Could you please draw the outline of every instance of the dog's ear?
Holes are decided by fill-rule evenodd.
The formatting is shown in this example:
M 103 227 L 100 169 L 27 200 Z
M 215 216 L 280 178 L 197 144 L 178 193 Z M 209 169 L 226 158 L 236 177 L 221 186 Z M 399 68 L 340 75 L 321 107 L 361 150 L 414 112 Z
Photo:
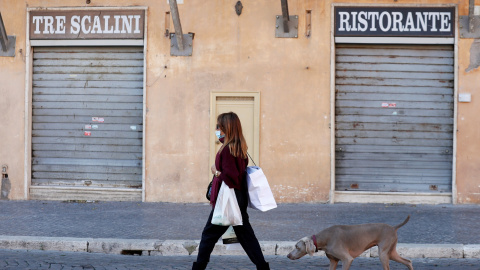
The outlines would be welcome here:
M 313 256 L 316 250 L 315 246 L 312 239 L 310 238 L 306 239 L 304 241 L 306 248 L 306 252 L 311 256 Z

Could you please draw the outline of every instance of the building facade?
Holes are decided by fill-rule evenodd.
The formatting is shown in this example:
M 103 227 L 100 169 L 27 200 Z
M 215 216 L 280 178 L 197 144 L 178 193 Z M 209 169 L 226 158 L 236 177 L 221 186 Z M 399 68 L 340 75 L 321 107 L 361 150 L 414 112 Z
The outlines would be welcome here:
M 325 1 L 177 0 L 177 9 L 167 1 L 110 1 L 104 0 L 30 1 L 0 1 L 0 10 L 13 55 L 0 54 L 0 116 L 4 129 L 0 136 L 0 163 L 5 165 L 2 176 L 2 199 L 18 200 L 113 200 L 183 202 L 205 202 L 206 187 L 212 176 L 210 169 L 219 145 L 214 135 L 216 115 L 233 110 L 240 116 L 252 159 L 264 169 L 277 202 L 480 203 L 480 149 L 476 97 L 480 80 L 480 19 L 480 1 L 430 1 Z

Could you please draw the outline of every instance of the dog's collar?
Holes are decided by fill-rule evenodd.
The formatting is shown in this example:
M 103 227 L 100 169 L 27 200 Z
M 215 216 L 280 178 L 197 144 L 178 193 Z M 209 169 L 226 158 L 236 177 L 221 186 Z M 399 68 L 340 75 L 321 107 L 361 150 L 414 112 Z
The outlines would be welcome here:
M 318 246 L 317 245 L 316 235 L 312 235 L 312 239 L 316 249 L 315 253 L 316 252 L 320 251 L 319 250 Z

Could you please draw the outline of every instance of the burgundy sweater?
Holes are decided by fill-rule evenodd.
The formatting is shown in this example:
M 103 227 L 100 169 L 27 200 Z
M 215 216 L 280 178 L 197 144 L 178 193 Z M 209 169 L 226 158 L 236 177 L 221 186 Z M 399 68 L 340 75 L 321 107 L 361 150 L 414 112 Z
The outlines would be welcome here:
M 222 151 L 217 153 L 215 161 L 215 166 L 217 170 L 221 173 L 219 177 L 214 177 L 212 185 L 211 204 L 215 206 L 216 199 L 220 188 L 221 182 L 224 182 L 228 187 L 240 190 L 244 190 L 244 182 L 246 178 L 246 170 L 248 163 L 248 158 L 244 159 L 240 157 L 235 157 L 231 154 L 228 146 L 225 146 Z

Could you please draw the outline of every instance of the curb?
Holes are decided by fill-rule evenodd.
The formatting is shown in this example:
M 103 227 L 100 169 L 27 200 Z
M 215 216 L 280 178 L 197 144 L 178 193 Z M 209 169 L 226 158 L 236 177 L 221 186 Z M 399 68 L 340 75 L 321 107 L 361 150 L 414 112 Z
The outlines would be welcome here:
M 0 235 L 0 249 L 23 250 L 35 250 L 79 252 L 131 255 L 156 256 L 196 256 L 198 252 L 199 240 L 169 240 L 147 239 L 115 239 L 81 238 L 47 237 L 23 236 L 8 236 Z M 397 252 L 403 257 L 410 258 L 480 258 L 480 245 L 446 244 L 399 244 L 397 244 Z M 260 244 L 262 248 L 264 255 L 285 256 L 292 250 L 297 242 L 285 241 L 261 241 Z M 247 255 L 239 245 L 225 245 L 217 243 L 211 255 Z M 363 253 L 360 257 L 378 257 L 378 250 L 376 246 Z M 318 252 L 313 256 L 325 256 L 324 252 Z

